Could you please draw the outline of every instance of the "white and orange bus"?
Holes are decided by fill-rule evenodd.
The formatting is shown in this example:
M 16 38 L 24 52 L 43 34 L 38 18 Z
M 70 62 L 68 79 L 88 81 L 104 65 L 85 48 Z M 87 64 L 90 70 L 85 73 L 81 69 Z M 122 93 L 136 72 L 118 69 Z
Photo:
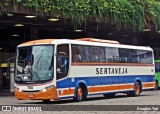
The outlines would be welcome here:
M 155 72 L 153 50 L 149 47 L 137 46 L 123 45 L 116 41 L 102 40 L 98 39 L 86 38 L 79 39 L 72 40 L 64 39 L 49 39 L 37 40 L 24 43 L 17 46 L 16 64 L 15 77 L 15 97 L 20 100 L 41 100 L 45 102 L 52 100 L 64 98 L 72 98 L 77 101 L 81 101 L 86 99 L 88 95 L 102 94 L 106 97 L 114 96 L 117 93 L 125 93 L 130 96 L 138 96 L 143 90 L 148 89 L 154 89 L 155 83 Z

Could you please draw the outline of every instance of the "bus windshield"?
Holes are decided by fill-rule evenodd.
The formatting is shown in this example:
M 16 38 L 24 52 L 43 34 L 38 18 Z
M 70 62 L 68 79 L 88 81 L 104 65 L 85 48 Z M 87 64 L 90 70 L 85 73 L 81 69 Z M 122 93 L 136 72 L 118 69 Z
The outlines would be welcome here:
M 39 45 L 37 46 L 33 46 L 21 47 L 17 49 L 16 69 L 15 80 L 15 82 L 20 83 L 43 83 L 49 81 L 53 79 L 53 54 L 54 46 L 52 45 Z

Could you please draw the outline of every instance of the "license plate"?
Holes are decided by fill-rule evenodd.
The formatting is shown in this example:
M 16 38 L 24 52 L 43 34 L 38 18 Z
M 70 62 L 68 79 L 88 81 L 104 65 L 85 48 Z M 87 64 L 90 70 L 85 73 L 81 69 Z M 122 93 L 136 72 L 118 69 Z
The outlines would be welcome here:
M 36 97 L 32 94 L 28 95 L 28 98 L 32 98 Z

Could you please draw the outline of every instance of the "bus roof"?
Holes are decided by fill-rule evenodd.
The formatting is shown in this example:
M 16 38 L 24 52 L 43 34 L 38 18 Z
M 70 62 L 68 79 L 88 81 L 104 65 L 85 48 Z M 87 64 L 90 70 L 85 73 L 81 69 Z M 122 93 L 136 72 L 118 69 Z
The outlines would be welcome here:
M 52 40 L 53 41 L 57 39 L 38 39 L 40 40 L 35 40 L 22 43 L 23 44 L 18 45 L 18 47 L 21 46 L 33 45 L 40 44 L 51 44 Z
M 95 42 L 104 43 L 115 44 L 119 44 L 119 42 L 118 41 L 110 40 L 97 39 L 93 38 L 78 38 L 80 39 L 75 39 L 73 40 L 82 41 Z M 58 39 L 40 39 L 39 40 L 35 40 L 23 43 L 18 46 L 22 46 L 31 45 L 40 44 L 51 44 L 52 42 L 53 41 Z M 65 39 L 59 39 L 60 40 L 67 40 Z
M 143 46 L 139 46 L 127 45 L 119 44 L 119 42 L 118 41 L 106 40 L 99 39 L 99 40 L 97 39 L 93 40 L 93 38 L 83 38 L 79 39 L 75 39 L 73 40 L 67 39 L 43 39 L 35 40 L 23 43 L 17 46 L 20 47 L 32 45 L 36 45 L 49 44 L 54 44 L 69 43 L 73 44 L 88 45 L 100 46 L 111 47 L 125 48 L 136 49 L 148 50 L 152 50 L 148 45 L 147 47 Z
M 81 39 L 76 39 L 74 40 L 82 41 L 95 42 L 104 43 L 106 43 L 109 44 L 107 43 L 112 44 L 120 44 L 118 41 L 110 40 L 99 39 L 93 38 L 79 38 Z

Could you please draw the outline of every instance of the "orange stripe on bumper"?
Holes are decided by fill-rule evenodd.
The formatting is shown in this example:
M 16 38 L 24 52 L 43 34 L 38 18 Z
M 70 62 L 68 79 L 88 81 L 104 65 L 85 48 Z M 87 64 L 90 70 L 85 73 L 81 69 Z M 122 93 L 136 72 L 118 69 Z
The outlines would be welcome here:
M 15 89 L 15 97 L 20 100 L 38 100 L 53 99 L 57 99 L 56 88 L 57 87 L 54 87 L 50 89 L 45 92 L 32 92 L 34 93 L 28 92 L 19 92 L 19 91 Z
M 58 95 L 60 96 L 69 95 L 73 95 L 74 93 L 74 89 L 68 88 L 69 89 L 62 90 L 58 90 Z M 61 93 L 61 91 L 62 91 L 62 92 Z

